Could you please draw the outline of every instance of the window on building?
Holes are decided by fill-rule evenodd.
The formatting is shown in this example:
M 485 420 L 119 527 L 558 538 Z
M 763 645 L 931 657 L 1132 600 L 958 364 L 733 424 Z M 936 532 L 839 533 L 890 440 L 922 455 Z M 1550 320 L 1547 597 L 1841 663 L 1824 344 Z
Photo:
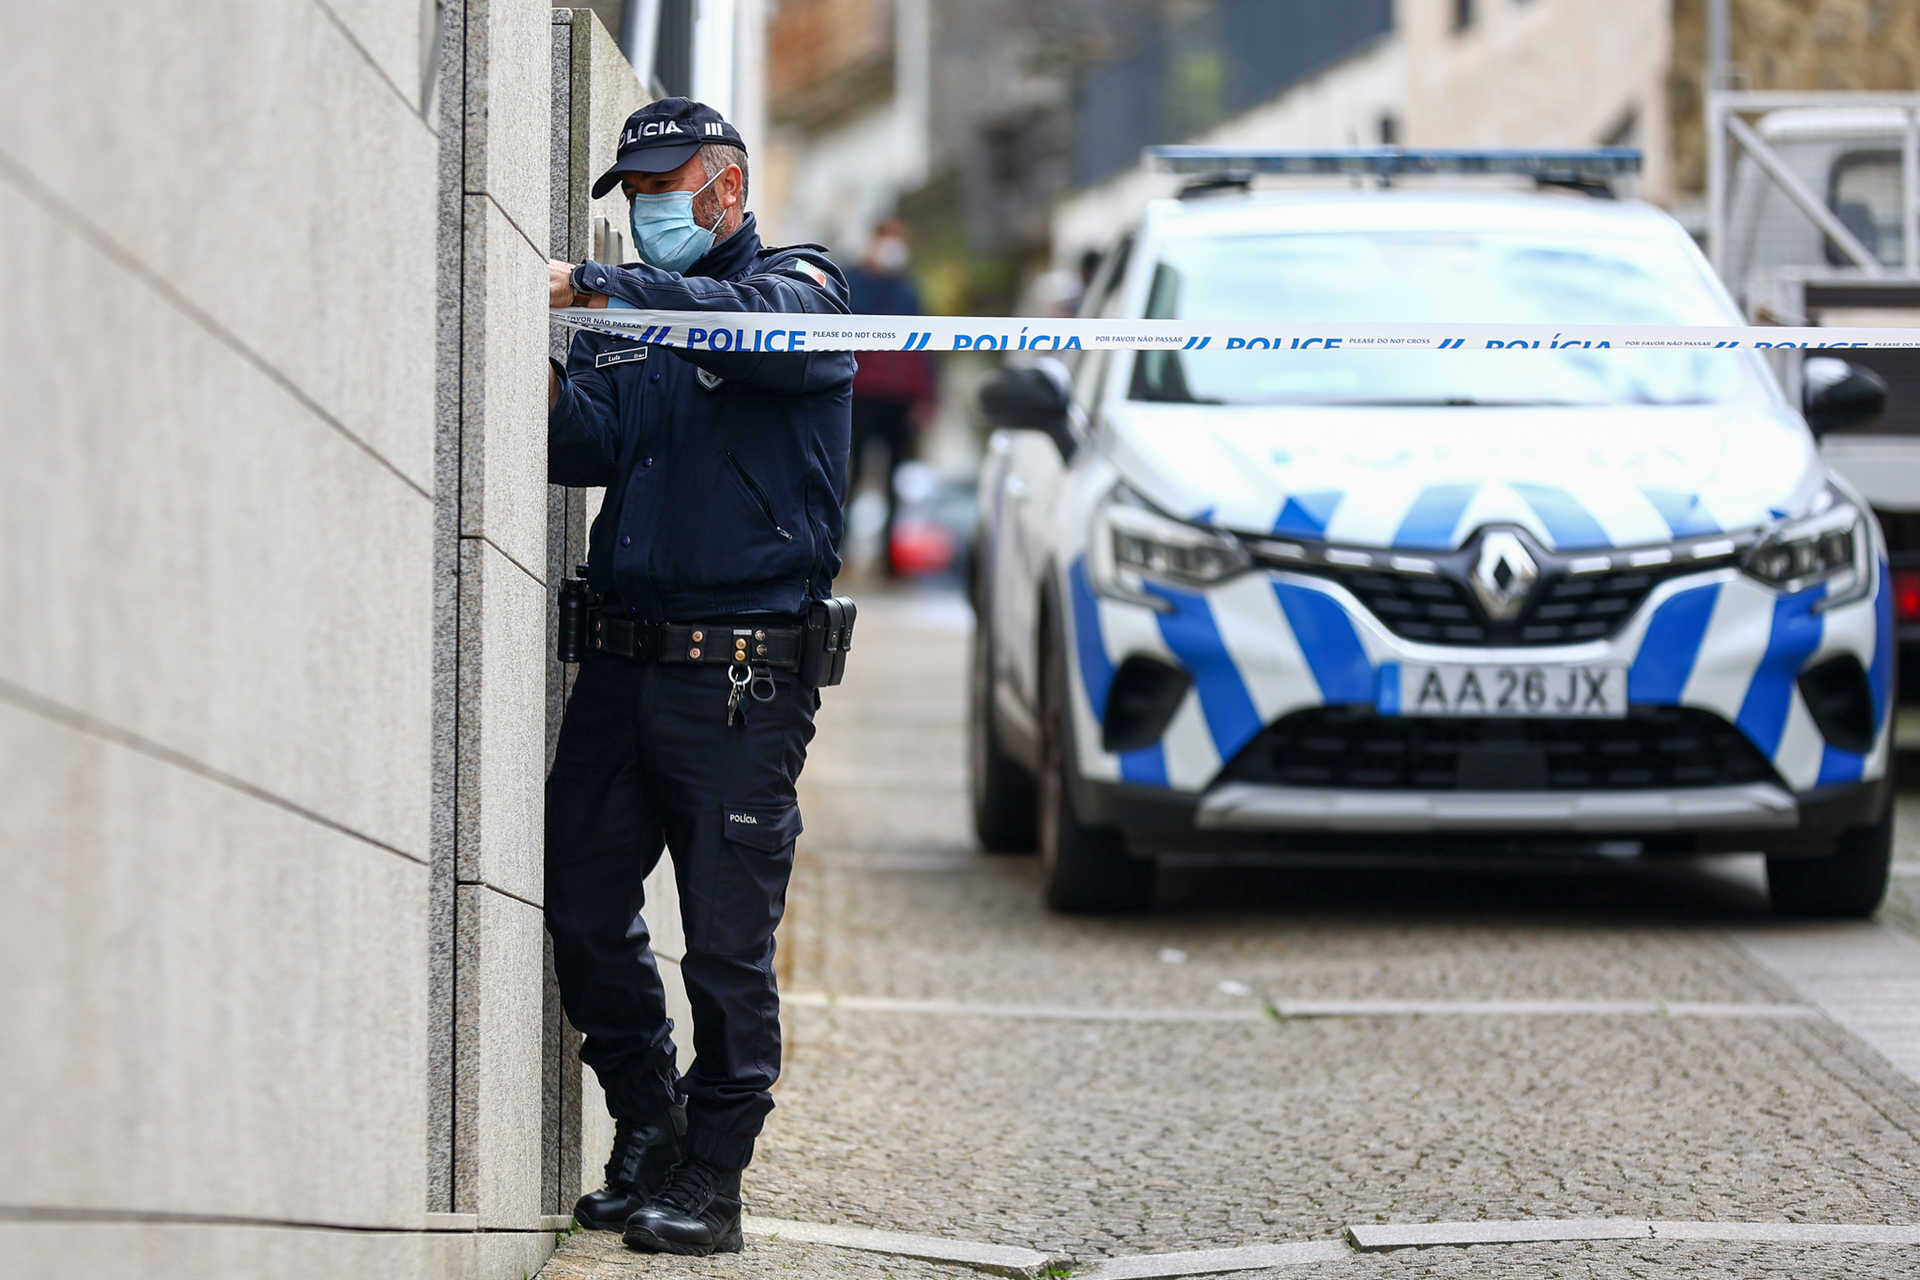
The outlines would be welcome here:
M 1611 147 L 1631 146 L 1636 142 L 1638 134 L 1638 108 L 1630 106 L 1615 121 L 1601 137 L 1601 145 Z
M 1456 34 L 1464 32 L 1471 27 L 1474 15 L 1473 10 L 1473 0 L 1454 0 L 1453 9 L 1452 29 Z
M 1383 146 L 1390 146 L 1398 144 L 1398 122 L 1397 117 L 1394 113 L 1389 112 L 1380 114 L 1377 120 L 1377 131 L 1378 143 Z

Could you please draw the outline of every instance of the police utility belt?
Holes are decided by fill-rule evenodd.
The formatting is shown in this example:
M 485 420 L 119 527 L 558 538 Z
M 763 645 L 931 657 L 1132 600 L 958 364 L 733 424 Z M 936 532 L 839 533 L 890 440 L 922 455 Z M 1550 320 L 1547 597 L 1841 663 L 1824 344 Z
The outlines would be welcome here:
M 556 655 L 562 663 L 578 662 L 587 650 L 603 652 L 634 661 L 667 664 L 709 664 L 795 671 L 806 684 L 825 687 L 842 682 L 857 611 L 855 601 L 845 596 L 811 603 L 801 623 L 753 616 L 691 623 L 657 623 L 603 612 L 586 583 L 584 565 L 563 581 L 559 593 Z

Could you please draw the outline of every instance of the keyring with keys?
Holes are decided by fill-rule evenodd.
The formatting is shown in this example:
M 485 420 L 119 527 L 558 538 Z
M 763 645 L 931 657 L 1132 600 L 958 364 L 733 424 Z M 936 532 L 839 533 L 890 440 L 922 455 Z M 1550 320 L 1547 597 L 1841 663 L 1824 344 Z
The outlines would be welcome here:
M 727 701 L 727 714 L 726 723 L 730 727 L 735 723 L 740 714 L 740 706 L 743 694 L 750 689 L 752 678 L 752 669 L 745 664 L 735 663 L 729 665 L 727 674 L 730 682 L 730 689 Z

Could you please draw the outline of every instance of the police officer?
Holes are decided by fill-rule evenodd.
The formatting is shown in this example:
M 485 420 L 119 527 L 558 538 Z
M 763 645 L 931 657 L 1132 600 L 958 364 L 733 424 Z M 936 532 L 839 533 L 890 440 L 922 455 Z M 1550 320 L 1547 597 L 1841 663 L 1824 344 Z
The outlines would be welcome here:
M 581 1198 L 574 1212 L 584 1225 L 619 1230 L 634 1249 L 699 1255 L 742 1248 L 740 1179 L 771 1103 L 781 1047 L 773 952 L 801 820 L 794 796 L 820 697 L 793 668 L 808 603 L 826 599 L 839 565 L 855 362 L 849 353 L 666 347 L 580 332 L 550 380 L 549 473 L 555 484 L 606 487 L 605 503 L 590 532 L 588 580 L 601 602 L 564 718 L 547 792 L 545 912 L 563 1001 L 617 1124 L 604 1187 Z M 552 263 L 550 303 L 701 311 L 845 313 L 845 279 L 819 246 L 764 247 L 749 212 L 746 143 L 711 107 L 678 96 L 653 102 L 627 119 L 614 165 L 593 184 L 595 198 L 622 184 L 641 264 Z M 694 1064 L 681 1078 L 642 905 L 642 884 L 664 849 L 673 857 L 686 944 L 681 970 L 693 1012 Z

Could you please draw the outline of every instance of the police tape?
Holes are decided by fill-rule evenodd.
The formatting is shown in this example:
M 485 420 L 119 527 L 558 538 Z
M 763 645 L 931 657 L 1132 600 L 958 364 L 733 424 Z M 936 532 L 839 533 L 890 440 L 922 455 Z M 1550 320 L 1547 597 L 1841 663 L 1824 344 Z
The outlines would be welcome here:
M 1581 324 L 1432 324 L 1364 323 L 1311 325 L 1071 318 L 938 317 L 793 313 L 661 311 L 621 308 L 560 308 L 550 312 L 555 323 L 647 344 L 711 352 L 904 351 L 1052 352 L 1107 349 L 1295 351 L 1348 350 L 1683 349 L 1820 350 L 1920 348 L 1920 327 L 1783 327 Z

